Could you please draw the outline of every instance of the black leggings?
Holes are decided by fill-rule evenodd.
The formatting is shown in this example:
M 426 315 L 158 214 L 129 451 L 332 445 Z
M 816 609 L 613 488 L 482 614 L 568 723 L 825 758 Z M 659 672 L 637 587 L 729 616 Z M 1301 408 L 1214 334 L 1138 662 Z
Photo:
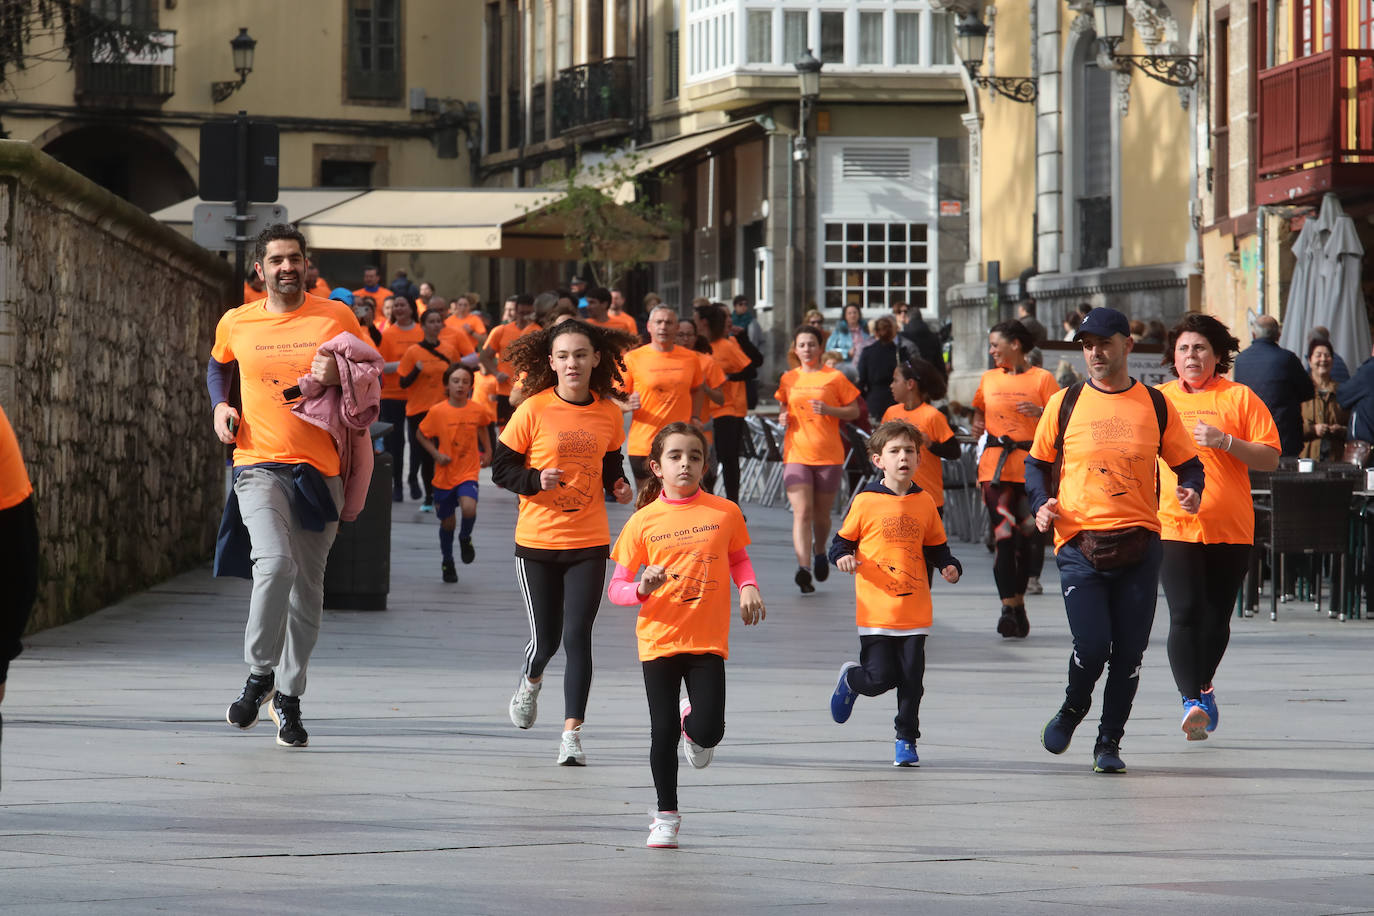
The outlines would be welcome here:
M 15 506 L 0 511 L 0 578 L 5 584 L 0 600 L 0 661 L 7 663 L 21 652 L 20 638 L 30 616 L 38 589 L 39 541 L 34 500 L 30 495 Z M 4 720 L 0 718 L 0 731 Z
M 406 417 L 408 439 L 410 444 L 409 479 L 413 484 L 417 479 L 417 473 L 422 476 L 426 501 L 432 501 L 434 468 L 434 460 L 431 454 L 418 443 L 419 427 L 427 415 L 427 411 L 410 415 Z
M 678 807 L 677 787 L 679 738 L 683 727 L 695 744 L 711 749 L 719 744 L 724 735 L 725 683 L 724 658 L 712 653 L 671 655 L 642 662 L 651 723 L 650 764 L 656 791 L 658 811 L 676 811 Z M 685 680 L 691 711 L 683 723 L 679 717 L 680 688 Z
M 593 671 L 591 635 L 600 602 L 605 579 L 606 561 L 603 557 L 563 563 L 516 557 L 517 579 L 524 598 L 530 622 L 531 638 L 526 648 L 524 674 L 529 679 L 539 679 L 562 642 L 565 650 L 566 664 L 564 680 L 565 718 L 584 720 Z
M 1170 611 L 1170 627 L 1167 644 L 1169 660 L 1178 690 L 1184 698 L 1198 698 L 1202 687 L 1211 683 L 1229 642 L 1231 616 L 1247 569 L 1251 546 L 1242 544 L 1210 544 L 1164 541 L 1161 580 Z
M 745 418 L 732 416 L 717 416 L 713 422 L 716 453 L 721 465 L 726 497 L 732 501 L 738 503 L 740 484 L 740 463 L 741 449 L 745 426 Z
M 1001 599 L 1010 599 L 1025 593 L 1030 570 L 1032 549 L 1041 547 L 1040 541 L 1025 534 L 1021 526 L 1022 522 L 1029 517 L 1029 504 L 1023 483 L 1006 481 L 998 484 L 987 482 L 981 486 L 995 541 L 994 579 Z
M 383 439 L 384 449 L 392 458 L 393 487 L 398 488 L 402 486 L 404 475 L 403 461 L 405 437 L 405 400 L 384 398 L 380 402 L 379 420 L 392 424 L 392 429 Z

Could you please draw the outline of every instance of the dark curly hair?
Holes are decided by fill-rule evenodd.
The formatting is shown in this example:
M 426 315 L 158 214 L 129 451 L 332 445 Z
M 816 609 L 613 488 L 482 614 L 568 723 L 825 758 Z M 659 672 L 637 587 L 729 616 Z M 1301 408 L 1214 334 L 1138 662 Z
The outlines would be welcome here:
M 1019 343 L 1023 354 L 1028 354 L 1035 346 L 1035 338 L 1020 321 L 1012 319 L 998 323 L 990 328 L 989 334 L 998 334 L 1008 341 Z
M 585 336 L 602 358 L 591 373 L 590 391 L 598 396 L 623 401 L 628 396 L 619 390 L 625 369 L 624 352 L 639 345 L 638 338 L 622 331 L 596 326 L 576 318 L 570 318 L 551 327 L 522 336 L 510 344 L 506 351 L 506 357 L 513 366 L 516 376 L 524 375 L 520 386 L 530 396 L 557 385 L 557 376 L 549 362 L 555 340 L 562 335 L 575 334 Z
M 1188 313 L 1168 333 L 1161 362 L 1176 378 L 1178 374 L 1175 364 L 1174 351 L 1181 334 L 1190 332 L 1199 334 L 1207 340 L 1217 358 L 1216 375 L 1224 375 L 1231 369 L 1233 357 L 1240 349 L 1240 341 L 1231 333 L 1226 325 L 1212 316 L 1200 313 Z

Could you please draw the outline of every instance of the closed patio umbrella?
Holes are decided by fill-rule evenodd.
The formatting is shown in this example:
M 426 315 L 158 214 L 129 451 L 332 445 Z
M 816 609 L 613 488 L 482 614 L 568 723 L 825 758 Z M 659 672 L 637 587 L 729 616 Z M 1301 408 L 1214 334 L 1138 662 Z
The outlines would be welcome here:
M 1314 317 L 1321 294 L 1321 274 L 1324 251 L 1336 219 L 1342 215 L 1339 203 L 1334 194 L 1327 194 L 1324 198 L 1318 216 L 1306 222 L 1291 248 L 1296 260 L 1289 288 L 1279 345 L 1301 356 L 1305 356 L 1307 338 L 1311 328 L 1325 323 Z
M 1364 250 L 1351 217 L 1343 214 L 1337 217 L 1324 247 L 1319 265 L 1319 293 L 1311 312 L 1313 326 L 1321 325 L 1328 328 L 1334 351 L 1342 357 L 1352 372 L 1371 355 L 1371 336 L 1361 281 Z

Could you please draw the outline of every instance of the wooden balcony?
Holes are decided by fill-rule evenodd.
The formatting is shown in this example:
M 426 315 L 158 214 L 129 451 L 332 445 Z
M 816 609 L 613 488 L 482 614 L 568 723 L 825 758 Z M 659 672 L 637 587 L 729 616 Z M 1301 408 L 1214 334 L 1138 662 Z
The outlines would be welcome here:
M 1374 189 L 1374 50 L 1335 48 L 1258 72 L 1258 142 L 1255 195 L 1257 204 L 1315 203 L 1325 191 L 1346 192 Z

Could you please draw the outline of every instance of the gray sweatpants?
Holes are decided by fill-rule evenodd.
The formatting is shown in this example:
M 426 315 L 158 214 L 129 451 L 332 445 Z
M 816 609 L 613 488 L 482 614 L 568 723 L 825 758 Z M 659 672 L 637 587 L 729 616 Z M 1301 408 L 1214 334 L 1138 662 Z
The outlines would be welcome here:
M 329 523 L 321 533 L 303 529 L 293 508 L 294 487 L 291 469 L 247 467 L 240 473 L 234 485 L 243 522 L 250 534 L 253 584 L 245 639 L 244 657 L 255 675 L 276 671 L 275 689 L 289 696 L 299 697 L 305 692 L 307 664 L 317 640 L 322 617 L 324 576 L 327 558 L 338 528 L 338 522 Z M 336 476 L 325 479 L 336 506 L 342 506 L 343 480 Z

